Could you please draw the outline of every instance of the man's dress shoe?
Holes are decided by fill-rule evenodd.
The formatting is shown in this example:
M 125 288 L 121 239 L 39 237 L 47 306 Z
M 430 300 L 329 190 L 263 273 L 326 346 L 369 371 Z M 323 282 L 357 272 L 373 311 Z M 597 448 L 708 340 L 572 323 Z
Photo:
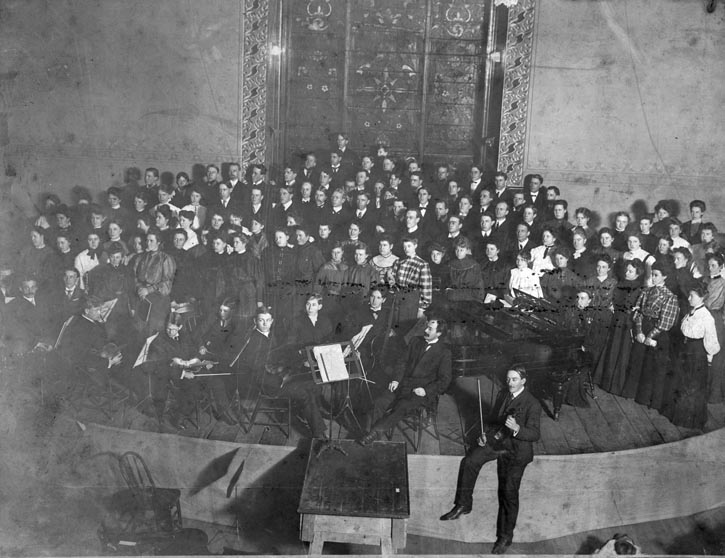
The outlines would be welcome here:
M 511 546 L 512 542 L 510 539 L 506 538 L 498 537 L 492 549 L 492 554 L 502 554 L 506 553 L 507 549 Z
M 471 508 L 467 508 L 459 505 L 456 505 L 448 512 L 440 517 L 441 521 L 455 520 L 459 518 L 463 515 L 469 514 L 471 512 Z

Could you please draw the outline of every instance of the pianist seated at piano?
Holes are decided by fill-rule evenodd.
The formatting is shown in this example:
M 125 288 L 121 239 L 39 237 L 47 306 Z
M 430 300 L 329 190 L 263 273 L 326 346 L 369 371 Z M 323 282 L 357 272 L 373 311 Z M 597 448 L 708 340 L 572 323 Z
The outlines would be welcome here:
M 509 294 L 512 298 L 516 298 L 516 291 L 520 291 L 536 298 L 543 298 L 543 294 L 538 273 L 532 269 L 532 264 L 531 253 L 525 250 L 517 254 L 516 259 L 516 266 L 511 272 L 509 286 Z

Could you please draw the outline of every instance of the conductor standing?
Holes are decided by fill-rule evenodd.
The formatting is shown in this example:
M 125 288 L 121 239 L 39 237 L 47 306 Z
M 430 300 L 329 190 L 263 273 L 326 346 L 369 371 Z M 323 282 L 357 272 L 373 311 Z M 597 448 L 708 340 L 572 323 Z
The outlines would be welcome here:
M 533 443 L 540 439 L 540 418 L 542 409 L 538 401 L 525 389 L 526 370 L 520 366 L 508 370 L 506 379 L 508 390 L 501 390 L 493 409 L 492 417 L 495 424 L 492 429 L 485 429 L 478 441 L 478 446 L 474 447 L 463 459 L 460 466 L 454 507 L 439 519 L 443 521 L 454 520 L 471 512 L 474 487 L 482 466 L 489 461 L 497 460 L 499 506 L 496 530 L 496 541 L 492 550 L 492 554 L 503 554 L 512 543 L 519 507 L 519 489 L 526 466 L 533 460 Z

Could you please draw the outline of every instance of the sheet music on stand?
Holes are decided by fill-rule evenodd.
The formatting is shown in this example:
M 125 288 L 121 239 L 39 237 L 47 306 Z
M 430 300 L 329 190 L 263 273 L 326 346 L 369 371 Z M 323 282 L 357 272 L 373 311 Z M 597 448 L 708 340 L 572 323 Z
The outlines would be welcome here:
M 159 333 L 157 332 L 146 339 L 146 340 L 132 368 L 135 368 L 147 361 L 150 347 L 151 343 L 158 337 Z
M 360 358 L 351 341 L 305 347 L 307 363 L 312 373 L 315 383 L 320 384 L 332 383 L 354 379 L 366 379 Z
M 313 354 L 317 363 L 323 383 L 333 382 L 347 380 L 350 376 L 346 364 L 341 344 L 334 344 L 332 345 L 323 345 L 313 347 Z

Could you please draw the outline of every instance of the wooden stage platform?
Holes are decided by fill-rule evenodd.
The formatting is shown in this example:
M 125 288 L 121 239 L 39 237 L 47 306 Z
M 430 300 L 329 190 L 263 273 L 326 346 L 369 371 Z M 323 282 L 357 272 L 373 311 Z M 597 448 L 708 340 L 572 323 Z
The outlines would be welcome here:
M 677 441 L 725 427 L 725 404 L 708 405 L 708 421 L 703 431 L 677 427 L 656 411 L 638 404 L 631 400 L 609 394 L 595 386 L 592 398 L 586 398 L 589 406 L 585 408 L 564 405 L 557 422 L 547 412 L 553 406 L 550 398 L 542 401 L 545 410 L 541 422 L 541 440 L 535 444 L 536 455 L 567 455 L 635 449 Z M 452 389 L 454 395 L 446 394 L 440 400 L 438 413 L 439 441 L 425 431 L 418 454 L 435 455 L 464 455 L 464 449 L 460 442 L 462 426 L 458 410 L 459 404 L 474 411 L 477 404 L 472 398 L 476 388 L 474 379 L 464 378 L 456 381 L 463 386 L 460 390 Z M 245 433 L 242 429 L 219 422 L 204 421 L 198 430 L 187 425 L 187 429 L 176 433 L 180 435 L 234 442 L 295 446 L 308 435 L 306 427 L 294 418 L 291 435 L 288 440 L 279 429 L 264 430 L 260 425 Z M 112 426 L 159 432 L 158 422 L 136 412 L 129 412 L 123 421 L 116 415 L 110 420 L 104 416 L 87 416 L 89 420 Z M 487 378 L 481 378 L 481 386 L 485 409 L 497 390 Z M 410 439 L 396 429 L 393 433 L 392 441 L 407 441 L 411 451 Z M 342 428 L 340 437 L 355 436 Z M 464 429 L 476 418 L 472 413 Z M 339 432 L 336 423 L 333 428 L 334 436 Z M 170 429 L 161 431 L 171 433 Z

